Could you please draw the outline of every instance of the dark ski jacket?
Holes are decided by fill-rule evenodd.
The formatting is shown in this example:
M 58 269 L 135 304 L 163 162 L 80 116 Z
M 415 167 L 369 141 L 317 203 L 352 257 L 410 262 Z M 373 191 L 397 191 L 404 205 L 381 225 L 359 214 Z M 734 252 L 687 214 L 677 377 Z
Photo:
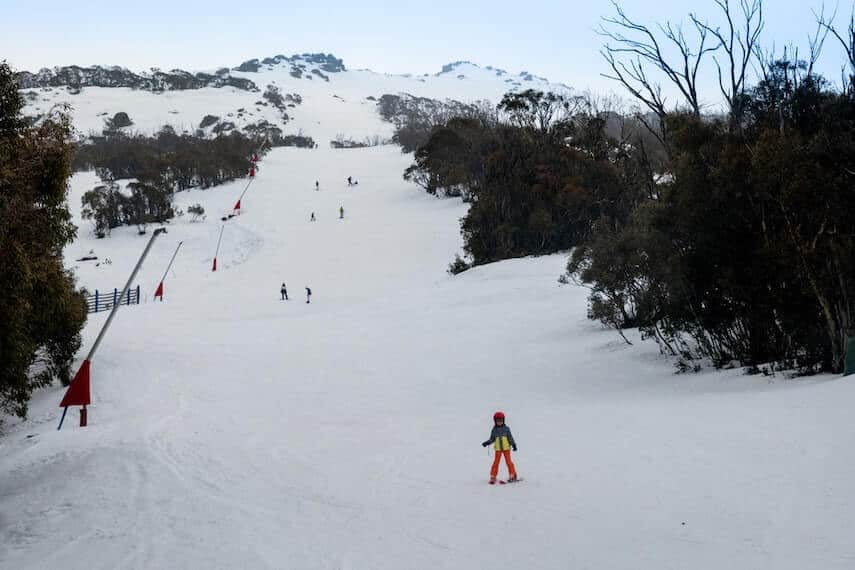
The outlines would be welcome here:
M 504 451 L 512 449 L 516 450 L 516 445 L 510 429 L 508 426 L 503 424 L 502 426 L 496 425 L 492 428 L 490 438 L 481 445 L 486 446 L 493 442 L 496 451 Z

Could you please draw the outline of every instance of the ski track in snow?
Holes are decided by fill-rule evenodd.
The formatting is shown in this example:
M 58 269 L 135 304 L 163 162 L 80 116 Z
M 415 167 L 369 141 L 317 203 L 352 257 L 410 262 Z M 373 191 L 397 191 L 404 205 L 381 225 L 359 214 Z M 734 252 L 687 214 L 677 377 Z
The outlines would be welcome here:
M 228 212 L 246 181 L 176 195 L 180 207 L 200 202 L 208 210 L 205 222 L 176 219 L 154 247 L 138 278 L 145 303 L 121 309 L 93 364 L 90 427 L 79 429 L 74 409 L 58 433 L 60 386 L 37 393 L 27 422 L 12 422 L 0 443 L 0 568 L 142 568 L 449 569 L 506 566 L 523 569 L 604 568 L 692 568 L 847 569 L 855 567 L 855 454 L 850 410 L 855 384 L 826 377 L 800 381 L 742 376 L 738 371 L 675 376 L 672 363 L 632 334 L 633 347 L 586 319 L 585 289 L 557 284 L 566 255 L 510 260 L 449 277 L 443 272 L 460 247 L 458 219 L 466 212 L 459 200 L 436 200 L 400 179 L 410 159 L 391 146 L 360 150 L 278 149 L 264 157 L 258 177 L 244 199 L 244 213 L 226 223 L 216 273 L 209 271 L 223 214 Z M 128 227 L 98 241 L 79 217 L 80 196 L 98 180 L 90 172 L 74 176 L 70 201 L 81 231 L 65 252 L 82 285 L 107 292 L 122 286 L 147 239 Z M 480 448 L 495 409 L 504 409 L 521 450 L 513 456 L 525 484 L 489 487 L 490 452 Z M 179 239 L 185 243 L 168 278 L 163 304 L 150 299 Z M 90 347 L 107 314 L 90 315 L 81 355 Z M 112 265 L 73 261 L 92 250 Z M 367 132 L 383 127 L 373 118 L 358 128 Z M 291 301 L 279 301 L 279 284 L 287 284 Z M 345 187 L 349 174 L 361 181 L 357 189 Z M 304 109 L 327 108 L 308 97 Z M 312 304 L 305 304 L 304 286 L 313 288 Z M 345 99 L 357 97 L 336 84 Z

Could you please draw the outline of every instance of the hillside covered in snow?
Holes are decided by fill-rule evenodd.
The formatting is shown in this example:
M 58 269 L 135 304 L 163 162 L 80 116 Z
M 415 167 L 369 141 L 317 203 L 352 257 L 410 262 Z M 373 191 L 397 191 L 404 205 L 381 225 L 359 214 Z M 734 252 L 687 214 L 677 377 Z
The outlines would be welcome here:
M 342 60 L 326 54 L 304 54 L 251 60 L 235 67 L 195 73 L 180 70 L 137 73 L 118 67 L 69 67 L 19 73 L 18 79 L 27 100 L 26 114 L 41 117 L 57 104 L 70 104 L 75 127 L 82 134 L 101 134 L 106 120 L 118 113 L 127 113 L 133 123 L 126 130 L 150 135 L 168 125 L 180 133 L 212 135 L 234 131 L 253 132 L 264 126 L 279 128 L 284 135 L 301 133 L 310 136 L 324 146 L 339 137 L 362 142 L 365 138 L 386 140 L 392 133 L 391 126 L 379 118 L 377 104 L 383 95 L 407 95 L 441 101 L 453 100 L 465 103 L 487 100 L 495 104 L 506 92 L 531 88 L 546 91 L 569 92 L 569 88 L 523 72 L 514 75 L 490 66 L 484 68 L 468 62 L 450 63 L 435 75 L 409 76 L 379 74 L 368 70 L 348 70 Z

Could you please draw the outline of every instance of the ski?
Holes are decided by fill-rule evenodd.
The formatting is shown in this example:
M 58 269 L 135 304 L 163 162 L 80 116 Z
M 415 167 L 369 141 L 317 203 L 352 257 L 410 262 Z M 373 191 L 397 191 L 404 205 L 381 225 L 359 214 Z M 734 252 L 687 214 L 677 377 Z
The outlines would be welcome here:
M 497 483 L 501 485 L 510 484 L 521 482 L 524 480 L 522 478 L 518 478 L 514 480 L 509 479 L 507 480 L 502 480 L 488 481 L 488 484 L 493 485 L 497 484 Z

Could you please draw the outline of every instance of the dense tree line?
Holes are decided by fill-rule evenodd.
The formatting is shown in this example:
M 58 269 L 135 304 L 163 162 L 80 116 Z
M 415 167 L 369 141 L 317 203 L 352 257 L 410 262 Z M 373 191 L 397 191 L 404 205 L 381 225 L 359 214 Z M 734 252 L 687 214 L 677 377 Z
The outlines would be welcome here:
M 391 142 L 401 145 L 403 152 L 412 152 L 427 142 L 432 130 L 453 118 L 472 117 L 485 115 L 486 103 L 467 104 L 452 100 L 441 101 L 402 93 L 403 94 L 384 94 L 377 102 L 377 108 L 381 117 L 392 124 L 396 128 Z
M 77 147 L 74 159 L 74 169 L 79 171 L 96 169 L 108 179 L 134 179 L 147 184 L 178 191 L 194 187 L 207 188 L 249 175 L 249 159 L 253 154 L 265 150 L 261 140 L 248 137 L 238 132 L 207 138 L 186 134 L 179 135 L 170 127 L 165 127 L 153 137 L 107 129 L 101 136 L 91 136 Z
M 851 190 L 855 177 L 855 97 L 850 76 L 838 90 L 813 70 L 829 25 L 820 20 L 807 60 L 794 60 L 791 49 L 778 56 L 762 53 L 756 44 L 763 26 L 761 0 L 742 2 L 734 12 L 728 2 L 716 3 L 725 15 L 723 28 L 714 27 L 693 16 L 697 45 L 692 49 L 686 36 L 674 36 L 671 25 L 658 28 L 667 37 L 679 37 L 683 51 L 677 65 L 655 50 L 656 37 L 619 10 L 617 17 L 605 20 L 615 29 L 645 33 L 640 41 L 613 31 L 607 35 L 619 46 L 605 49 L 616 78 L 662 119 L 659 135 L 668 150 L 666 173 L 654 194 L 634 209 L 626 223 L 600 223 L 590 240 L 574 251 L 568 272 L 591 287 L 591 316 L 616 327 L 638 326 L 668 352 L 690 359 L 703 356 L 722 366 L 736 363 L 755 367 L 766 364 L 809 371 L 842 371 L 847 334 L 851 334 L 855 315 L 855 197 Z M 718 41 L 720 87 L 727 112 L 713 117 L 701 114 L 696 76 L 671 72 L 689 60 L 696 69 L 705 52 L 700 48 L 710 36 Z M 649 76 L 626 73 L 646 63 L 662 71 L 685 95 L 681 111 L 667 111 Z M 761 70 L 755 85 L 749 85 L 747 75 L 752 58 Z M 854 42 L 844 42 L 850 62 Z M 636 59 L 620 60 L 631 52 Z M 630 45 L 636 52 L 619 51 Z
M 66 204 L 67 182 L 70 175 L 73 149 L 69 119 L 62 115 L 51 115 L 35 127 L 22 116 L 23 101 L 11 70 L 6 64 L 0 64 L 0 286 L 4 293 L 0 298 L 0 411 L 24 417 L 32 391 L 57 379 L 68 382 L 72 360 L 80 345 L 80 331 L 86 319 L 86 299 L 76 290 L 72 275 L 63 268 L 62 248 L 74 238 L 76 231 Z
M 692 359 L 707 358 L 717 365 L 773 366 L 810 372 L 842 370 L 847 336 L 855 331 L 855 130 L 855 64 L 837 89 L 813 70 L 825 37 L 832 33 L 855 63 L 855 24 L 844 35 L 820 18 L 807 61 L 796 59 L 791 49 L 779 55 L 761 52 L 757 42 L 763 26 L 761 0 L 749 0 L 734 7 L 725 0 L 715 3 L 724 15 L 720 27 L 692 15 L 694 36 L 669 24 L 647 29 L 616 7 L 617 16 L 605 19 L 605 56 L 616 78 L 645 108 L 633 118 L 646 129 L 626 129 L 621 135 L 607 125 L 614 116 L 560 96 L 533 92 L 505 96 L 496 121 L 473 118 L 452 119 L 432 129 L 429 139 L 415 151 L 415 163 L 404 175 L 430 192 L 461 195 L 473 203 L 461 226 L 469 261 L 455 260 L 452 270 L 508 257 L 573 248 L 567 276 L 591 288 L 589 316 L 619 330 L 635 326 L 690 368 Z M 710 54 L 715 52 L 724 111 L 714 115 L 704 113 L 697 72 Z M 671 83 L 684 100 L 669 109 L 654 73 Z M 658 49 L 666 41 L 677 47 L 674 52 Z M 753 63 L 760 71 L 755 79 L 748 78 Z
M 405 178 L 417 183 L 430 193 L 461 197 L 472 204 L 461 224 L 465 251 L 473 264 L 483 264 L 505 258 L 567 250 L 587 240 L 597 219 L 604 215 L 621 216 L 632 206 L 623 202 L 639 199 L 624 189 L 637 187 L 632 177 L 639 165 L 638 154 L 607 134 L 608 114 L 595 112 L 586 99 L 530 90 L 506 95 L 495 112 L 467 118 L 456 118 L 432 130 L 427 142 L 414 153 L 415 162 L 404 174 Z M 457 262 L 454 271 L 466 267 Z
M 589 242 L 575 251 L 568 270 L 592 287 L 591 315 L 615 327 L 639 326 L 670 352 L 687 357 L 706 356 L 720 366 L 735 362 L 751 365 L 773 363 L 810 370 L 841 370 L 846 338 L 855 315 L 855 229 L 855 98 L 830 90 L 823 79 L 813 74 L 792 78 L 793 62 L 777 61 L 770 64 L 769 73 L 742 101 L 744 116 L 736 123 L 731 116 L 710 120 L 686 112 L 666 116 L 672 175 L 667 183 L 660 184 L 655 199 L 645 201 L 624 224 L 602 224 Z
M 73 165 L 78 170 L 96 170 L 103 182 L 82 196 L 83 217 L 92 221 L 95 234 L 99 237 L 106 237 L 113 228 L 123 225 L 136 225 L 142 234 L 150 223 L 163 223 L 177 214 L 172 204 L 174 192 L 194 187 L 208 188 L 248 175 L 251 164 L 249 159 L 254 154 L 265 150 L 262 139 L 248 137 L 238 131 L 210 138 L 185 134 L 179 136 L 171 127 L 165 127 L 154 137 L 127 134 L 109 125 L 102 136 L 93 136 L 78 145 Z M 125 192 L 113 180 L 132 179 Z

